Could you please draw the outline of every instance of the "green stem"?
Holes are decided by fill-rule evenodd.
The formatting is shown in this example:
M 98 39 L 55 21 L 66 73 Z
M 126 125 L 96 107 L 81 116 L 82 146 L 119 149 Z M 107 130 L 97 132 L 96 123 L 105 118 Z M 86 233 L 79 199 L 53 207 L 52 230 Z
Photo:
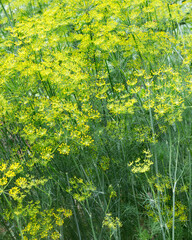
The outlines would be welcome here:
M 92 231 L 93 235 L 93 239 L 96 240 L 97 240 L 97 238 L 95 232 L 93 223 L 92 218 L 92 214 L 91 214 L 88 200 L 87 198 L 86 201 L 88 209 L 88 214 L 90 221 Z
M 173 193 L 173 204 L 172 202 L 173 206 L 172 217 L 173 218 L 172 231 L 172 240 L 176 239 L 175 238 L 175 194 L 177 182 L 178 181 L 177 176 L 178 160 L 179 150 L 180 136 L 179 127 L 178 129 L 178 142 L 176 156 L 176 161 L 175 165 L 174 178 Z
M 80 230 L 77 218 L 76 212 L 74 206 L 74 201 L 71 195 L 72 206 L 74 215 L 74 217 L 77 229 L 79 240 L 83 239 L 81 237 L 81 235 Z M 67 172 L 66 174 L 68 185 L 69 187 L 69 180 Z
M 158 199 L 157 204 L 157 208 L 160 222 L 160 226 L 162 233 L 163 240 L 166 240 L 165 235 L 163 223 L 161 212 L 160 201 L 160 195 L 158 190 L 157 192 L 157 198 L 158 196 L 157 201 Z M 154 144 L 155 147 L 155 133 L 153 119 L 152 115 L 151 108 L 149 109 L 150 119 L 151 124 L 152 136 Z M 155 166 L 155 170 L 157 178 L 157 183 L 159 186 L 159 178 L 158 165 L 157 156 L 156 149 L 154 149 Z
M 17 223 L 18 228 L 21 236 L 21 239 L 24 240 L 23 234 L 22 231 L 19 220 L 18 215 L 17 217 L 14 213 L 14 211 L 11 205 L 11 204 L 4 193 L 2 193 L 11 211 L 14 216 L 15 219 Z
M 135 190 L 134 185 L 134 181 L 133 177 L 134 177 L 132 173 L 131 176 L 132 174 L 131 178 L 131 182 L 133 195 L 136 209 L 137 221 L 139 231 L 139 235 L 141 235 L 141 233 L 140 220 L 139 215 L 138 206 L 136 198 Z
M 6 16 L 11 27 L 13 27 L 13 25 L 9 16 L 1 0 L 0 1 L 0 5 L 1 5 L 4 12 Z
M 192 182 L 192 178 L 191 163 L 191 154 L 189 150 L 189 202 L 188 200 L 189 204 L 189 229 L 191 229 L 191 219 L 192 219 L 191 214 L 192 202 L 191 204 L 192 194 L 192 185 L 191 187 Z

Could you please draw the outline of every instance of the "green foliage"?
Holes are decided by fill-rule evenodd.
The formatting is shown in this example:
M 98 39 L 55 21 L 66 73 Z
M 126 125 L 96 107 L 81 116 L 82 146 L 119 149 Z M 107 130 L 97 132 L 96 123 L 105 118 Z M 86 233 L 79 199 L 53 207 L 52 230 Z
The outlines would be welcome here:
M 192 128 L 191 124 L 192 56 L 191 13 L 192 5 L 190 0 L 183 1 L 155 0 L 79 0 L 72 1 L 63 0 L 0 0 L 0 164 L 0 239 L 92 239 L 96 240 L 111 239 L 191 239 L 192 185 L 191 144 Z

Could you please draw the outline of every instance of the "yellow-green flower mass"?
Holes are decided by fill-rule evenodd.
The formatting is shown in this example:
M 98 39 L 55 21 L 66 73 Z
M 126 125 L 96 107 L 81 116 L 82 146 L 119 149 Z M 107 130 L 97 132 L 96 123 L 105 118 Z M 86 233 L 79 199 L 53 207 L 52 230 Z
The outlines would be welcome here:
M 191 123 L 192 99 L 192 0 L 7 0 L 0 0 L 0 223 L 0 239 L 114 239 L 136 239 L 192 239 L 191 227 L 192 217 L 191 190 L 192 168 L 191 160 L 192 148 L 192 127 Z

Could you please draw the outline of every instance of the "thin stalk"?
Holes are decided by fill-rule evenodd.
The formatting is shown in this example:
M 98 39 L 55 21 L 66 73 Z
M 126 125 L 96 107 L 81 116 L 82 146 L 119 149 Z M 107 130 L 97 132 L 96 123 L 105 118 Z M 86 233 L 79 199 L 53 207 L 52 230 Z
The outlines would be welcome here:
M 10 3 L 8 1 L 9 10 L 11 17 L 13 26 L 15 26 L 15 24 L 12 11 L 10 5 Z
M 74 202 L 72 196 L 71 197 L 72 207 L 73 209 L 74 217 L 77 229 L 79 240 L 83 239 L 81 237 L 81 235 L 80 230 L 77 218 L 76 212 L 74 206 Z M 69 187 L 69 180 L 67 172 L 66 174 L 68 185 Z
M 158 212 L 159 219 L 160 221 L 160 225 L 163 237 L 163 240 L 166 240 L 165 236 L 165 232 L 164 231 L 162 221 L 163 223 L 162 219 L 160 206 L 159 199 L 159 191 L 157 191 L 157 196 L 155 191 L 153 187 L 153 186 L 148 177 L 146 172 L 143 174 L 145 174 L 147 181 L 149 184 L 152 194 L 154 202 L 154 205 Z M 168 233 L 169 235 L 169 230 Z M 157 198 L 157 202 L 156 200 Z
M 169 130 L 169 140 L 170 144 L 169 155 L 169 176 L 172 188 L 173 188 L 172 172 L 171 168 L 172 164 L 172 142 L 170 128 Z
M 157 201 L 158 199 L 157 204 L 157 206 L 160 223 L 160 226 L 162 233 L 163 240 L 166 240 L 164 229 L 162 217 L 161 212 L 160 202 L 160 198 L 159 191 L 157 191 L 157 198 L 158 196 Z M 152 115 L 151 108 L 149 109 L 150 119 L 152 134 L 152 136 L 154 144 L 155 147 L 155 133 L 153 119 Z M 159 186 L 159 176 L 158 167 L 157 154 L 154 148 L 155 167 L 155 170 L 157 178 L 157 183 Z
M 104 203 L 105 207 L 107 204 L 105 196 L 104 192 L 105 193 L 104 185 L 104 181 L 101 182 L 101 179 L 100 179 L 96 164 L 94 162 L 94 168 L 95 166 L 97 176 L 98 178 L 99 184 L 101 188 L 104 198 L 104 201 L 105 205 Z M 104 212 L 104 208 L 102 205 L 102 209 Z M 104 176 L 102 172 L 102 178 Z
M 174 31 L 174 33 L 177 38 L 176 32 L 174 27 L 174 23 L 172 19 L 172 16 L 170 8 L 168 2 L 167 5 L 169 13 L 169 16 L 171 20 L 172 28 L 172 34 Z
M 121 209 L 120 199 L 121 195 L 120 197 L 120 186 L 118 183 L 117 187 L 118 185 L 118 194 L 119 198 L 118 203 L 118 215 L 119 221 L 121 218 L 121 214 L 120 216 L 121 211 L 120 207 Z M 121 240 L 121 235 L 120 228 L 118 225 L 118 239 Z
M 180 136 L 179 127 L 178 129 L 178 142 L 176 156 L 175 170 L 174 173 L 174 179 L 173 194 L 173 201 L 172 205 L 173 203 L 172 209 L 173 207 L 172 216 L 173 221 L 172 226 L 172 240 L 176 239 L 175 238 L 175 194 L 177 182 L 178 181 L 177 176 L 178 160 L 179 150 Z
M 17 223 L 18 228 L 20 233 L 21 239 L 24 240 L 24 238 L 21 227 L 18 216 L 17 217 L 14 213 L 14 211 L 11 205 L 11 204 L 4 193 L 1 194 L 4 196 L 4 197 L 6 201 L 7 202 L 10 209 L 13 214 L 15 219 Z
M 107 62 L 107 60 L 105 60 L 106 67 L 108 74 L 108 76 L 111 87 L 113 93 L 115 96 L 114 86 L 113 81 L 112 81 L 109 69 Z M 117 94 L 117 96 L 118 96 L 118 95 Z
M 127 92 L 128 94 L 129 92 L 128 86 L 126 80 L 127 82 L 127 80 L 126 76 L 124 72 L 121 68 L 122 67 L 118 66 L 118 63 L 114 55 L 115 54 L 111 54 L 112 59 L 112 63 L 113 63 L 115 67 L 117 67 L 120 72 L 121 73 L 123 77 L 122 78 L 122 82 Z
M 191 222 L 192 218 L 191 214 L 192 208 L 191 210 L 192 206 L 191 200 L 192 198 L 192 185 L 191 187 L 192 183 L 192 177 L 191 162 L 191 154 L 189 150 L 189 229 L 191 229 Z
M 13 25 L 9 16 L 1 0 L 0 1 L 0 5 L 1 5 L 4 12 L 6 16 L 11 27 L 13 27 Z
M 104 193 L 105 193 L 104 188 L 104 181 L 102 181 L 103 183 L 101 183 L 101 181 L 99 177 L 99 175 L 97 169 L 97 168 L 94 162 L 93 161 L 94 168 L 95 166 L 97 176 L 98 178 L 99 184 L 102 190 L 102 192 L 101 192 L 103 195 L 105 195 Z M 96 200 L 95 198 L 94 200 L 101 208 L 104 213 L 105 211 L 105 207 L 107 204 L 105 197 L 105 196 L 104 197 L 104 203 L 102 203 L 99 196 L 98 197 L 99 204 Z M 91 182 L 90 178 L 89 177 L 86 173 L 82 165 L 80 166 L 83 172 L 83 173 L 86 177 L 89 182 Z M 103 174 L 102 175 L 103 177 Z
M 50 93 L 49 93 L 44 81 L 43 80 L 41 75 L 40 72 L 38 72 L 40 80 L 46 92 L 48 97 L 50 97 Z
M 90 221 L 92 231 L 93 235 L 93 239 L 96 240 L 97 240 L 96 233 L 95 232 L 93 223 L 92 218 L 92 214 L 91 214 L 88 200 L 87 198 L 86 201 L 88 209 L 88 214 Z
M 132 173 L 131 176 L 132 174 L 131 178 L 131 182 L 133 195 L 136 209 L 137 221 L 139 231 L 139 235 L 141 235 L 141 230 L 140 223 L 139 214 L 137 202 L 136 197 L 135 190 L 133 182 L 134 182 L 133 175 Z

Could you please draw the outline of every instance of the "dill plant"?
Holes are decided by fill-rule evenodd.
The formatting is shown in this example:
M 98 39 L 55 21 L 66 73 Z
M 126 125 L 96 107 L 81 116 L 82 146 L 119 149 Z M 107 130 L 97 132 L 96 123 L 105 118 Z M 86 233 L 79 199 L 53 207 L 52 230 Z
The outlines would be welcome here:
M 192 48 L 191 27 L 191 1 L 147 0 L 78 0 L 74 1 L 44 0 L 0 0 L 0 55 L 0 175 L 0 203 L 1 214 L 0 233 L 4 239 L 90 239 L 98 240 L 109 239 L 191 239 L 191 123 L 191 93 L 192 85 L 191 64 Z

